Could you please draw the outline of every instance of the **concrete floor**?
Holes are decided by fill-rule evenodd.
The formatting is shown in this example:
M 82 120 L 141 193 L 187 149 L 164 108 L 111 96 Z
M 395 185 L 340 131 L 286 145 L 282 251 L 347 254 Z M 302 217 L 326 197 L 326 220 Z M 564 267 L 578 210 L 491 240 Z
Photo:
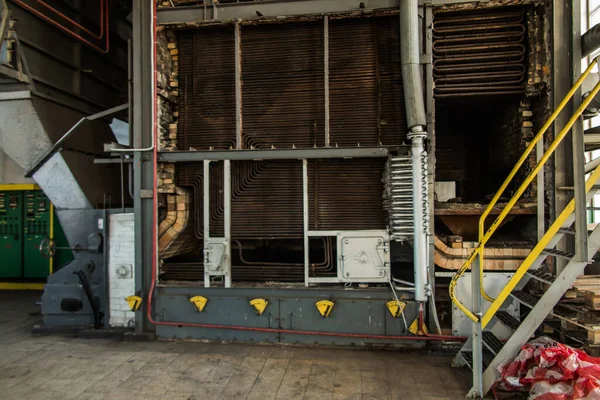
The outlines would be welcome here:
M 421 353 L 270 346 L 155 341 L 148 343 L 117 342 L 104 340 L 86 340 L 54 336 L 35 336 L 30 333 L 31 326 L 41 319 L 33 302 L 39 299 L 39 292 L 0 292 L 0 399 L 30 400 L 35 399 L 107 399 L 188 399 L 192 400 L 227 399 L 316 399 L 409 399 L 413 400 L 448 399 L 463 399 L 469 387 L 470 375 L 468 371 L 449 368 L 451 357 Z

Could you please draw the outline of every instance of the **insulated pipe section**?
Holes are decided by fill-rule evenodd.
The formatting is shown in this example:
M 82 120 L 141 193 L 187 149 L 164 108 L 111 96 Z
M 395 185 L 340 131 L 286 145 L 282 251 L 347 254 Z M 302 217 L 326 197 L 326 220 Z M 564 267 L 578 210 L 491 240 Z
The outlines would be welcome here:
M 600 24 L 597 24 L 584 33 L 581 38 L 581 44 L 582 58 L 587 57 L 599 48 L 600 48 Z M 600 108 L 600 96 L 596 96 L 591 102 L 584 114 L 584 118 L 587 119 L 597 115 Z M 588 95 L 585 93 L 584 98 Z
M 600 24 L 597 24 L 590 29 L 585 33 L 581 37 L 582 54 L 582 58 L 586 57 L 592 53 L 600 47 Z
M 428 254 L 426 223 L 424 216 L 426 208 L 424 202 L 428 201 L 423 184 L 425 178 L 423 165 L 424 145 L 423 143 L 425 134 L 420 127 L 416 127 L 411 138 L 412 143 L 411 150 L 413 181 L 413 223 L 414 227 L 413 248 L 414 273 L 415 293 L 415 300 L 421 302 L 426 302 L 429 296 L 427 252 Z
M 426 118 L 420 66 L 420 52 L 419 45 L 420 41 L 419 28 L 418 0 L 402 0 L 400 3 L 400 44 L 402 75 L 404 90 L 404 99 L 406 110 L 408 127 L 410 131 L 417 126 L 426 126 Z
M 414 235 L 413 244 L 415 296 L 415 301 L 426 302 L 429 296 L 427 252 L 428 254 L 425 208 L 427 200 L 423 184 L 426 178 L 427 170 L 423 162 L 427 158 L 424 149 L 424 140 L 428 134 L 422 129 L 426 124 L 426 120 L 419 55 L 419 45 L 420 41 L 419 28 L 418 0 L 402 0 L 400 4 L 400 35 L 402 75 L 404 90 L 404 98 L 407 116 L 408 127 L 410 131 L 408 137 L 411 141 L 411 157 L 413 180 L 413 215 Z

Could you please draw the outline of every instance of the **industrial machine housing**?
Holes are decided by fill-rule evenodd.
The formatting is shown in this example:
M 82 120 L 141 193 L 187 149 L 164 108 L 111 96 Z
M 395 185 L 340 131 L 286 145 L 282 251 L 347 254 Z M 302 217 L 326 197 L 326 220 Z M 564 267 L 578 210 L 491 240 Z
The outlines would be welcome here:
M 474 249 L 482 255 L 483 282 L 491 297 L 499 294 L 571 197 L 562 187 L 581 187 L 569 173 L 584 157 L 565 146 L 537 173 L 537 161 L 553 139 L 552 133 L 539 146 L 540 154 L 528 147 L 570 87 L 580 67 L 580 48 L 569 58 L 557 43 L 577 43 L 579 15 L 577 7 L 547 0 L 444 1 L 352 0 L 215 2 L 159 1 L 156 5 L 134 0 L 130 6 L 107 0 L 77 8 L 55 5 L 69 23 L 57 26 L 44 0 L 1 0 L 4 22 L 1 33 L 10 50 L 0 72 L 8 77 L 3 84 L 0 113 L 11 131 L 21 133 L 28 146 L 10 143 L 8 129 L 0 130 L 3 150 L 39 184 L 56 208 L 76 260 L 49 277 L 42 300 L 43 330 L 130 327 L 132 338 L 150 333 L 169 338 L 350 345 L 421 346 L 432 340 L 450 340 L 472 334 L 472 318 L 451 302 L 447 287 L 470 311 L 478 307 L 468 280 L 450 281 L 455 272 L 464 273 Z M 74 67 L 20 27 L 33 18 L 82 56 Z M 68 65 L 78 90 L 64 90 L 64 74 L 47 72 L 40 66 L 43 56 Z M 130 135 L 125 144 L 118 144 L 107 123 L 113 115 L 130 122 Z M 533 171 L 537 178 L 505 216 L 501 208 Z M 489 211 L 485 207 L 519 160 L 512 184 Z M 102 29 L 77 34 L 74 14 Z M 517 320 L 522 314 L 517 299 L 502 309 Z M 497 323 L 489 332 L 507 340 L 513 331 Z M 490 225 L 498 234 L 482 248 L 482 234 Z M 26 112 L 37 117 L 24 123 L 18 116 Z M 484 211 L 490 219 L 478 225 Z M 572 129 L 582 135 L 581 123 Z

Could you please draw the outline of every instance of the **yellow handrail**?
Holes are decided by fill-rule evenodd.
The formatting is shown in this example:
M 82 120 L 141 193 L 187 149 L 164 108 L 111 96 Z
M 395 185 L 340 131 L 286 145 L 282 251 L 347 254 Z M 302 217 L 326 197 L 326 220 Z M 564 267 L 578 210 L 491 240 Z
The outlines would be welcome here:
M 517 270 L 495 300 L 492 303 L 487 311 L 482 318 L 482 329 L 484 329 L 522 278 L 559 230 L 575 209 L 575 199 L 572 199 L 547 231 L 539 242 Z M 600 168 L 596 168 L 586 182 L 586 194 L 590 191 L 595 183 L 600 179 Z M 595 86 L 600 88 L 600 83 Z
M 449 293 L 453 303 L 471 319 L 476 323 L 480 319 L 469 310 L 456 298 L 455 289 L 458 281 L 469 268 L 476 257 L 481 255 L 486 244 L 508 214 L 544 165 L 548 160 L 586 108 L 600 91 L 600 81 L 594 87 L 587 97 L 583 100 L 581 104 L 560 132 L 531 172 L 527 176 L 513 196 L 506 205 L 480 241 L 478 245 L 452 279 L 449 286 Z M 597 62 L 596 58 L 590 65 L 593 67 Z M 499 296 L 492 304 L 496 303 L 500 298 Z M 590 67 L 585 71 L 589 74 Z M 581 78 L 576 82 L 580 84 Z M 480 274 L 482 273 L 480 266 Z
M 488 205 L 484 213 L 480 216 L 478 229 L 479 233 L 478 239 L 480 243 L 485 233 L 485 221 L 505 190 L 512 181 L 525 161 L 549 128 L 591 72 L 597 63 L 597 59 L 594 58 L 555 110 L 537 133 L 525 150 L 505 180 Z M 479 254 L 480 281 L 481 295 L 488 301 L 492 302 L 495 300 L 485 292 L 483 280 L 484 260 L 484 246 Z

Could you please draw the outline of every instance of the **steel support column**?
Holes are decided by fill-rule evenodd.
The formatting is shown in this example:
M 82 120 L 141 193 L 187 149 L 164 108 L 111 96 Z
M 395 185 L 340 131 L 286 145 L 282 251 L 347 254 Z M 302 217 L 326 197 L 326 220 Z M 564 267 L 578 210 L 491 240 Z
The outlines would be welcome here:
M 153 77 L 154 53 L 153 42 L 153 9 L 152 2 L 140 0 L 133 0 L 133 50 L 136 54 L 133 69 L 133 144 L 133 148 L 146 148 L 152 144 L 153 108 L 154 96 Z M 146 195 L 153 190 L 153 156 L 151 152 L 134 152 L 134 196 L 135 222 L 135 289 L 137 294 L 146 299 L 151 282 L 151 276 L 156 238 L 154 234 L 154 217 L 156 210 L 153 206 L 153 197 Z M 144 304 L 136 313 L 136 332 L 150 331 L 154 329 L 147 321 Z
M 304 262 L 305 282 L 305 286 L 309 286 L 309 237 L 308 233 L 309 229 L 309 213 L 308 190 L 308 162 L 305 158 L 302 160 L 303 194 L 303 228 L 304 250 Z
M 226 247 L 225 255 L 227 267 L 229 273 L 225 275 L 225 287 L 230 288 L 232 283 L 231 252 L 231 164 L 230 160 L 224 160 L 224 189 L 223 193 L 224 199 L 224 235 Z
M 575 205 L 576 226 L 575 245 L 575 253 L 578 261 L 587 261 L 587 242 L 588 238 L 587 229 L 587 219 L 585 181 L 585 152 L 583 132 L 583 121 L 581 117 L 572 129 L 573 173 Z M 581 15 L 581 5 L 579 1 L 572 1 L 572 29 L 570 30 L 572 34 L 572 63 L 573 67 L 572 76 L 572 80 L 575 81 L 581 73 L 581 23 L 580 19 Z M 578 90 L 573 97 L 573 108 L 579 107 L 581 100 L 581 90 Z
M 479 270 L 479 258 L 476 258 L 472 265 L 471 271 L 472 287 L 472 299 L 473 313 L 480 318 L 478 321 L 472 323 L 472 363 L 473 386 L 467 397 L 476 398 L 483 398 L 483 355 L 482 332 L 482 325 L 481 321 L 482 311 L 482 297 L 480 293 L 481 283 L 480 278 L 480 274 L 475 272 Z
M 573 40 L 572 28 L 573 16 L 572 1 L 552 0 L 553 72 L 553 105 L 559 104 L 573 84 L 573 77 L 574 73 L 572 44 Z M 556 190 L 560 187 L 573 186 L 573 164 L 572 159 L 573 147 L 571 141 L 564 140 L 555 152 L 554 180 L 555 190 L 555 201 L 552 219 L 562 211 L 570 200 L 572 192 Z M 563 111 L 555 120 L 554 129 L 554 135 L 565 125 L 574 109 L 571 105 L 567 105 Z M 574 249 L 570 239 L 566 238 L 558 245 L 557 249 L 573 253 Z M 560 273 L 566 264 L 564 260 L 556 259 L 557 273 Z M 579 69 L 579 62 L 576 67 Z M 579 95 L 575 94 L 574 99 Z

